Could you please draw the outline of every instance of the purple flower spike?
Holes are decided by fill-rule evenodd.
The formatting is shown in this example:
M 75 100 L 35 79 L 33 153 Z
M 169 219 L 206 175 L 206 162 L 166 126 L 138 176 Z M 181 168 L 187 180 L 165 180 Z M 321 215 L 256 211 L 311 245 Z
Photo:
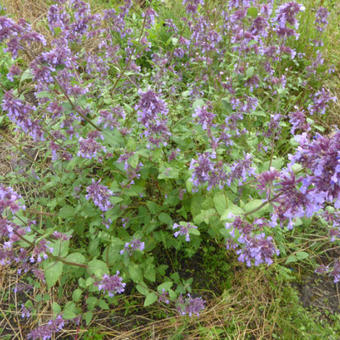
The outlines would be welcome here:
M 191 225 L 190 223 L 186 223 L 186 225 L 180 225 L 176 223 L 173 225 L 173 229 L 179 229 L 174 233 L 174 237 L 176 237 L 176 238 L 180 235 L 181 235 L 185 236 L 185 240 L 188 242 L 190 241 L 190 237 L 189 233 L 190 229 L 197 229 L 197 226 Z
M 100 180 L 96 183 L 92 178 L 92 184 L 86 188 L 88 193 L 86 196 L 86 200 L 92 199 L 94 203 L 100 210 L 105 211 L 106 211 L 112 208 L 112 204 L 109 199 L 113 194 L 111 190 L 110 190 L 105 186 L 99 184 Z
M 190 317 L 194 314 L 198 316 L 199 316 L 200 311 L 204 309 L 205 308 L 204 303 L 205 305 L 205 301 L 200 297 L 194 298 L 189 294 L 188 294 L 186 299 L 184 300 L 182 296 L 179 297 L 177 301 L 177 311 L 182 315 L 189 315 Z
M 103 290 L 104 292 L 108 292 L 108 296 L 112 297 L 116 294 L 119 294 L 124 292 L 126 284 L 122 282 L 122 278 L 119 276 L 120 272 L 118 270 L 114 276 L 110 276 L 106 274 L 104 274 L 102 280 L 98 282 L 94 283 L 94 285 L 96 285 L 100 291 Z

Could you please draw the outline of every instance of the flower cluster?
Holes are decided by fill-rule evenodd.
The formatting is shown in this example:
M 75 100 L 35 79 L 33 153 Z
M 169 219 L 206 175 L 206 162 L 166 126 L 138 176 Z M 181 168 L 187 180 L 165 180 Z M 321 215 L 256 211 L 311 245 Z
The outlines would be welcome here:
M 198 191 L 198 187 L 207 183 L 208 185 L 208 190 L 209 190 L 216 186 L 223 188 L 226 183 L 227 176 L 223 168 L 223 163 L 215 161 L 216 157 L 215 153 L 207 152 L 202 154 L 198 154 L 198 160 L 192 159 L 191 161 L 189 169 L 193 171 L 192 174 L 191 180 L 194 186 L 193 191 Z
M 180 235 L 185 236 L 185 239 L 188 243 L 190 240 L 190 230 L 193 229 L 197 229 L 197 226 L 195 226 L 189 223 L 184 224 L 179 224 L 175 223 L 172 229 L 174 230 L 179 229 L 174 233 L 174 237 L 176 237 L 176 238 Z
M 6 187 L 2 185 L 0 185 L 0 215 L 1 213 L 2 215 L 6 208 L 10 208 L 9 209 L 13 214 L 20 210 L 21 209 L 25 209 L 25 206 L 19 202 L 17 201 L 21 200 L 21 196 L 14 191 L 11 187 Z
M 139 90 L 140 100 L 135 107 L 137 111 L 137 119 L 144 127 L 144 136 L 153 144 L 157 146 L 163 145 L 167 145 L 167 141 L 170 135 L 171 135 L 167 125 L 167 117 L 168 111 L 167 107 L 165 103 L 156 93 L 149 89 L 146 93 Z
M 193 298 L 189 293 L 185 299 L 183 299 L 182 294 L 177 300 L 177 311 L 182 315 L 189 315 L 190 317 L 194 314 L 198 316 L 201 311 L 205 308 L 205 302 L 201 297 Z
M 96 141 L 96 138 L 100 138 L 103 139 L 103 138 L 98 131 L 94 131 L 89 133 L 86 139 L 85 139 L 81 137 L 79 139 L 79 150 L 77 154 L 80 157 L 88 159 L 92 159 L 96 158 L 97 154 L 102 151 L 104 152 L 106 151 L 105 147 L 100 144 L 100 143 Z
M 138 239 L 134 239 L 130 242 L 126 242 L 123 249 L 120 252 L 120 254 L 128 253 L 131 256 L 133 252 L 137 250 L 142 251 L 143 251 L 145 246 L 144 242 L 142 242 Z
M 100 180 L 96 182 L 93 178 L 92 180 L 92 184 L 86 188 L 87 192 L 86 198 L 87 200 L 92 199 L 95 205 L 101 210 L 105 212 L 113 207 L 111 201 L 110 203 L 110 198 L 113 194 L 114 193 L 105 186 L 100 184 Z
M 94 283 L 94 285 L 98 287 L 98 289 L 108 293 L 109 296 L 112 297 L 116 294 L 119 294 L 124 292 L 126 284 L 122 282 L 123 279 L 119 276 L 120 272 L 118 270 L 115 275 L 111 276 L 104 274 L 102 280 Z
M 53 335 L 55 333 L 63 329 L 65 324 L 65 320 L 63 320 L 62 316 L 58 315 L 55 320 L 50 320 L 48 323 L 33 330 L 28 334 L 28 339 L 37 340 L 46 340 L 50 339 Z

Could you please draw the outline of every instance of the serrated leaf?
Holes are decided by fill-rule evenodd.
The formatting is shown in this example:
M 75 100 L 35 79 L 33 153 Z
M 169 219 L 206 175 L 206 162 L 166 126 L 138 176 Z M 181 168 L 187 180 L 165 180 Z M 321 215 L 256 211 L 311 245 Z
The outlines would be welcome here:
M 223 192 L 218 192 L 214 195 L 213 199 L 215 208 L 216 208 L 217 212 L 221 215 L 226 211 L 227 207 L 227 201 L 225 196 Z
M 165 291 L 171 290 L 169 289 L 173 286 L 173 282 L 169 281 L 165 282 L 161 284 L 157 287 L 158 292 L 161 293 L 162 293 L 162 292 L 164 288 L 164 292 Z
M 91 321 L 93 317 L 93 312 L 89 311 L 85 313 L 84 312 L 83 316 L 86 322 L 87 327 Z
M 288 256 L 288 257 L 285 263 L 287 264 L 296 262 L 297 261 L 297 257 L 295 255 L 292 255 Z
M 89 274 L 90 275 L 94 275 L 99 278 L 101 278 L 103 275 L 108 273 L 109 271 L 107 266 L 106 263 L 100 260 L 94 259 L 88 263 L 88 267 L 87 270 Z
M 80 299 L 82 294 L 82 290 L 78 288 L 77 289 L 73 291 L 72 296 L 72 300 L 76 302 L 78 302 Z
M 227 220 L 231 217 L 228 216 L 231 214 L 235 216 L 240 216 L 244 214 L 244 210 L 239 207 L 233 204 L 230 204 L 227 209 L 223 214 L 221 217 L 221 220 Z
M 138 292 L 145 296 L 149 294 L 149 289 L 147 287 L 140 284 L 137 284 L 136 288 Z
M 302 260 L 308 258 L 309 256 L 310 255 L 306 252 L 302 251 L 301 252 L 297 252 L 295 255 L 298 260 Z
M 263 203 L 264 202 L 260 199 L 255 199 L 251 201 L 244 205 L 243 209 L 245 213 L 248 213 L 254 210 L 259 208 Z
M 61 308 L 59 304 L 55 302 L 53 302 L 52 305 L 52 311 L 54 316 L 58 315 L 59 313 L 60 315 L 61 309 Z
M 85 258 L 81 253 L 75 252 L 76 253 L 72 253 L 67 256 L 65 260 L 67 260 L 67 261 L 76 263 L 80 264 L 84 264 L 85 262 Z
M 144 303 L 144 307 L 146 307 L 152 304 L 157 301 L 158 297 L 157 296 L 154 292 L 152 292 L 148 294 L 145 299 Z
M 75 208 L 71 206 L 67 205 L 66 205 L 62 208 L 61 208 L 58 214 L 59 217 L 63 218 L 67 218 L 75 216 Z
M 210 218 L 216 214 L 216 210 L 214 209 L 206 209 L 208 210 L 203 210 L 200 214 L 194 217 L 194 222 L 197 224 L 201 224 L 199 223 L 205 222 L 206 224 L 210 224 L 209 223 Z
M 64 308 L 63 315 L 63 317 L 65 320 L 69 320 L 75 318 L 77 315 L 78 310 L 74 302 L 70 301 L 68 302 L 67 302 Z
M 143 281 L 143 277 L 141 269 L 137 264 L 130 264 L 129 267 L 129 274 L 131 279 L 136 283 L 142 282 Z
M 172 225 L 173 223 L 172 218 L 168 214 L 161 212 L 163 213 L 160 213 L 158 217 L 160 221 L 161 222 L 168 225 Z
M 46 282 L 49 289 L 54 286 L 55 283 L 57 282 L 61 275 L 63 270 L 63 263 L 61 262 L 48 263 L 44 271 L 45 277 Z

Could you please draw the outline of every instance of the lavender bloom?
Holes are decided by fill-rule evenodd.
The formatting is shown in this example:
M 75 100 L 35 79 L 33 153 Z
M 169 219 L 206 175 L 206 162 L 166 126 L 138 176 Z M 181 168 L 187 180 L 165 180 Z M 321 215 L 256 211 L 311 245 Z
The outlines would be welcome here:
M 105 212 L 106 211 L 112 208 L 112 204 L 109 199 L 113 194 L 114 193 L 105 186 L 99 184 L 100 180 L 96 183 L 93 178 L 92 180 L 92 184 L 86 188 L 87 192 L 86 198 L 87 200 L 92 199 L 95 205 L 101 210 Z
M 243 160 L 240 160 L 235 162 L 231 165 L 229 174 L 228 175 L 228 184 L 230 185 L 235 179 L 238 183 L 238 185 L 242 185 L 247 179 L 248 177 L 256 175 L 255 174 L 255 169 L 251 166 L 252 164 L 252 156 L 249 154 L 245 154 Z
M 18 194 L 10 187 L 6 187 L 2 185 L 0 185 L 0 214 L 4 214 L 3 213 L 6 208 L 9 208 L 13 214 L 15 213 L 21 209 L 25 210 L 25 206 L 19 202 L 18 202 L 22 197 Z M 0 233 L 1 231 L 1 222 L 0 224 Z
M 298 22 L 296 18 L 296 16 L 300 11 L 304 11 L 305 7 L 302 5 L 295 2 L 289 2 L 280 6 L 276 11 L 276 15 L 273 20 L 273 21 L 278 23 L 280 27 L 285 27 L 288 23 L 294 27 L 296 29 L 298 29 Z
M 303 130 L 301 131 L 306 132 L 310 131 L 311 128 L 309 124 L 307 123 L 304 111 L 302 110 L 298 110 L 289 114 L 289 122 L 291 123 L 292 127 L 290 131 L 294 135 L 296 130 Z
M 291 164 L 300 163 L 304 168 L 308 169 L 312 172 L 306 176 L 302 188 L 303 192 L 307 192 L 309 186 L 312 186 L 308 193 L 314 198 L 315 204 L 322 205 L 325 201 L 334 202 L 335 208 L 340 208 L 340 132 L 338 129 L 332 137 L 317 135 L 313 141 L 310 141 L 306 134 L 301 135 L 297 140 L 300 144 L 295 155 L 290 156 Z
M 320 7 L 317 12 L 315 22 L 317 30 L 321 32 L 324 31 L 324 30 L 328 24 L 328 20 L 327 19 L 330 13 L 329 12 L 326 8 L 322 7 Z
M 35 121 L 30 118 L 30 115 L 35 111 L 35 107 L 25 103 L 21 100 L 17 99 L 13 96 L 12 91 L 9 91 L 4 94 L 2 105 L 2 109 L 7 112 L 8 118 L 21 128 L 24 132 L 28 134 L 36 141 L 44 141 L 44 135 L 42 130 L 39 124 L 39 121 Z
M 33 263 L 37 261 L 39 263 L 44 259 L 46 260 L 48 257 L 47 253 L 50 252 L 52 253 L 53 252 L 53 248 L 47 246 L 47 241 L 44 239 L 37 244 L 35 246 L 33 250 L 32 255 L 30 259 L 30 262 Z
M 50 320 L 48 323 L 33 330 L 28 334 L 28 339 L 37 340 L 47 340 L 51 338 L 54 333 L 59 331 L 63 329 L 65 322 L 62 318 L 63 317 L 59 314 L 55 320 Z
M 186 236 L 185 237 L 185 239 L 188 243 L 190 240 L 190 234 L 189 236 L 190 229 L 197 229 L 197 226 L 195 226 L 189 223 L 187 223 L 184 225 L 179 224 L 175 223 L 173 226 L 173 230 L 178 229 L 174 234 L 174 238 L 175 236 L 176 238 L 180 235 Z
M 7 76 L 6 76 L 8 80 L 13 81 L 13 76 L 17 76 L 21 74 L 21 69 L 16 65 L 12 65 L 7 74 Z
M 251 265 L 251 261 L 254 260 L 254 265 L 257 266 L 263 263 L 269 265 L 273 263 L 272 257 L 276 254 L 278 257 L 279 253 L 279 250 L 275 248 L 275 247 L 272 241 L 272 237 L 266 237 L 264 233 L 263 233 L 252 236 L 248 235 L 241 235 L 238 240 L 244 246 L 240 249 L 235 252 L 239 255 L 238 260 L 241 262 L 245 262 L 249 268 Z
M 29 318 L 30 316 L 30 310 L 25 307 L 26 306 L 22 304 L 21 307 L 21 318 Z
M 167 121 L 166 117 L 168 113 L 168 110 L 165 103 L 157 94 L 150 90 L 143 93 L 140 89 L 138 94 L 142 97 L 139 102 L 135 107 L 137 111 L 137 119 L 144 127 L 144 135 L 153 145 L 159 146 L 160 144 L 167 145 L 167 140 L 170 135 L 167 125 Z
M 94 159 L 97 155 L 98 153 L 102 151 L 106 151 L 105 147 L 98 143 L 95 138 L 99 137 L 102 138 L 99 134 L 88 133 L 88 138 L 84 139 L 80 136 L 79 143 L 79 150 L 77 154 L 80 158 L 81 157 L 88 159 Z
M 193 314 L 194 314 L 198 316 L 201 311 L 205 308 L 205 302 L 201 297 L 195 298 L 194 298 L 190 296 L 192 295 L 188 294 L 186 299 L 184 300 L 182 296 L 179 297 L 177 301 L 177 310 L 181 315 L 185 315 L 188 314 L 190 318 Z
M 159 297 L 158 301 L 161 302 L 166 303 L 164 304 L 169 304 L 170 302 L 168 298 L 169 294 L 168 291 L 167 293 L 163 287 L 161 295 Z
M 308 107 L 310 114 L 319 113 L 324 115 L 327 107 L 327 104 L 331 101 L 335 102 L 338 99 L 334 96 L 330 96 L 330 93 L 328 89 L 322 88 L 321 90 L 316 93 L 313 97 L 313 104 L 310 104 Z
M 329 266 L 321 265 L 315 270 L 315 273 L 320 274 L 320 275 L 323 274 L 327 273 L 329 270 Z
M 263 192 L 266 191 L 267 199 L 269 196 L 270 192 L 270 188 L 272 185 L 275 179 L 277 179 L 279 176 L 280 175 L 278 171 L 273 168 L 272 168 L 268 171 L 266 171 L 258 175 L 257 179 L 258 183 L 257 188 L 261 191 Z
M 104 274 L 102 280 L 94 283 L 94 285 L 96 285 L 101 292 L 102 289 L 105 293 L 106 291 L 110 297 L 112 297 L 116 294 L 119 294 L 124 292 L 126 284 L 122 282 L 122 278 L 119 276 L 120 272 L 118 270 L 114 276 L 110 276 L 106 274 Z
M 131 256 L 133 252 L 137 250 L 142 251 L 143 251 L 145 246 L 144 242 L 142 242 L 138 239 L 134 239 L 130 242 L 126 242 L 124 246 L 124 250 L 123 248 L 120 252 L 121 255 L 125 253 L 126 252 Z
M 119 106 L 114 106 L 110 111 L 104 110 L 100 111 L 99 113 L 100 115 L 98 119 L 98 124 L 102 125 L 105 128 L 109 128 L 107 129 L 113 130 L 114 128 L 119 126 L 118 119 L 120 118 L 125 119 L 125 113 L 123 109 Z
M 201 5 L 203 6 L 204 4 L 204 0 L 183 0 L 182 4 L 185 5 L 186 5 L 186 11 L 189 13 L 196 13 L 198 6 Z
M 332 276 L 334 280 L 334 283 L 336 283 L 340 281 L 340 260 L 336 260 L 333 266 L 333 269 L 329 272 L 330 276 Z
M 224 187 L 226 180 L 226 174 L 223 169 L 223 162 L 215 162 L 214 160 L 216 157 L 215 153 L 206 152 L 203 154 L 198 154 L 198 160 L 192 159 L 190 165 L 189 169 L 193 171 L 191 180 L 196 188 L 192 191 L 197 191 L 198 186 L 203 184 L 208 183 L 208 190 L 209 190 L 218 184 L 221 189 Z
M 48 24 L 50 31 L 54 33 L 55 32 L 55 28 L 59 28 L 63 30 L 67 27 L 66 26 L 69 22 L 70 17 L 69 16 L 64 9 L 56 5 L 53 5 L 49 8 L 47 16 Z
M 214 118 L 216 115 L 208 111 L 207 110 L 207 106 L 202 106 L 204 107 L 197 107 L 194 114 L 192 116 L 195 118 L 197 118 L 199 124 L 202 126 L 203 130 L 207 130 L 211 128 L 212 126 L 212 122 Z

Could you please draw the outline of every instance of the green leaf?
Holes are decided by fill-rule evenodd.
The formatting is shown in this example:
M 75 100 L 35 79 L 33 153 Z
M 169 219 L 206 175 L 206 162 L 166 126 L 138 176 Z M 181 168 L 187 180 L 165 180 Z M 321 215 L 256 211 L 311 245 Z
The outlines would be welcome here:
M 173 223 L 173 221 L 171 217 L 167 214 L 162 212 L 163 213 L 160 213 L 158 217 L 160 221 L 161 222 L 168 225 L 172 225 Z
M 231 217 L 228 216 L 231 214 L 235 216 L 240 216 L 244 214 L 243 208 L 242 210 L 239 206 L 232 204 L 231 203 L 228 207 L 228 208 L 223 214 L 221 217 L 221 220 L 227 220 Z
M 163 283 L 158 286 L 157 289 L 159 293 L 163 293 L 162 292 L 164 288 L 164 292 L 165 291 L 171 290 L 169 289 L 173 286 L 173 282 L 169 281 L 167 281 Z
M 124 139 L 118 129 L 114 129 L 113 131 L 109 130 L 106 130 L 102 131 L 102 133 L 104 137 L 104 142 L 105 142 L 111 146 L 114 147 L 120 147 L 124 145 Z
M 297 259 L 300 260 L 301 260 L 305 259 L 309 257 L 309 254 L 307 252 L 301 251 L 302 252 L 298 252 L 295 254 Z
M 131 279 L 136 283 L 142 282 L 143 281 L 143 277 L 142 272 L 140 268 L 137 264 L 132 263 L 132 264 L 129 265 L 129 274 Z
M 48 263 L 44 271 L 45 275 L 45 279 L 48 287 L 49 289 L 57 282 L 61 275 L 63 270 L 63 263 L 61 262 Z
M 144 277 L 150 281 L 153 282 L 155 282 L 156 276 L 155 268 L 154 264 L 150 263 L 151 264 L 148 264 L 144 272 Z
M 62 208 L 61 208 L 58 214 L 59 217 L 64 218 L 69 218 L 75 216 L 75 208 L 71 206 L 67 205 L 66 205 Z
M 82 294 L 82 290 L 78 288 L 72 293 L 72 299 L 73 301 L 78 302 L 80 299 Z
M 287 264 L 297 262 L 298 259 L 297 258 L 295 255 L 292 255 L 288 256 L 288 257 L 285 263 Z
M 59 304 L 55 302 L 53 302 L 52 305 L 52 311 L 54 316 L 58 315 L 59 313 L 60 315 L 61 309 L 61 308 Z
M 259 208 L 263 203 L 264 202 L 260 199 L 255 199 L 245 204 L 245 206 L 243 208 L 244 212 L 247 213 L 248 213 L 254 210 Z M 264 207 L 260 209 L 262 210 Z
M 65 320 L 69 320 L 75 318 L 77 316 L 78 310 L 75 303 L 71 301 L 70 301 L 65 305 L 63 313 L 63 317 Z
M 68 255 L 65 259 L 66 260 L 69 262 L 72 262 L 80 264 L 84 264 L 85 262 L 85 258 L 81 253 L 75 252 L 76 253 L 72 253 Z
M 84 312 L 83 316 L 86 322 L 87 327 L 90 323 L 93 317 L 93 312 L 89 311 L 85 313 Z
M 225 196 L 223 192 L 218 192 L 214 195 L 213 199 L 215 208 L 216 208 L 217 212 L 221 215 L 226 211 L 227 207 L 227 201 Z
M 88 310 L 93 311 L 96 305 L 97 305 L 98 299 L 96 297 L 92 296 L 91 296 L 86 299 L 86 303 L 88 308 Z
M 106 263 L 100 260 L 94 259 L 88 263 L 88 267 L 87 270 L 90 276 L 94 274 L 96 277 L 100 278 L 105 274 L 109 273 L 108 267 L 107 267 Z
M 149 290 L 146 286 L 139 284 L 137 284 L 136 288 L 138 292 L 145 296 L 149 294 Z
M 174 179 L 178 179 L 179 177 L 179 173 L 178 169 L 174 168 L 175 167 L 165 166 L 161 166 L 159 170 L 158 180 L 159 179 L 168 179 L 166 178 Z
M 27 69 L 23 72 L 21 77 L 20 82 L 21 83 L 26 80 L 29 80 L 33 78 L 33 75 L 30 68 Z
M 109 305 L 102 299 L 100 299 L 98 305 L 101 309 L 106 310 L 110 309 L 109 308 Z
M 152 304 L 157 301 L 158 297 L 157 296 L 154 292 L 152 292 L 148 294 L 145 299 L 144 303 L 144 307 L 146 307 Z
M 205 222 L 206 224 L 210 224 L 209 223 L 210 218 L 216 214 L 216 210 L 214 209 L 206 209 L 208 210 L 203 210 L 200 214 L 194 217 L 194 222 L 197 224 L 201 224 L 199 223 Z
M 248 7 L 247 14 L 250 16 L 254 19 L 258 16 L 258 9 L 255 7 L 250 7 L 249 9 Z
M 247 79 L 252 77 L 254 75 L 255 69 L 254 67 L 249 67 L 246 72 L 246 75 Z

